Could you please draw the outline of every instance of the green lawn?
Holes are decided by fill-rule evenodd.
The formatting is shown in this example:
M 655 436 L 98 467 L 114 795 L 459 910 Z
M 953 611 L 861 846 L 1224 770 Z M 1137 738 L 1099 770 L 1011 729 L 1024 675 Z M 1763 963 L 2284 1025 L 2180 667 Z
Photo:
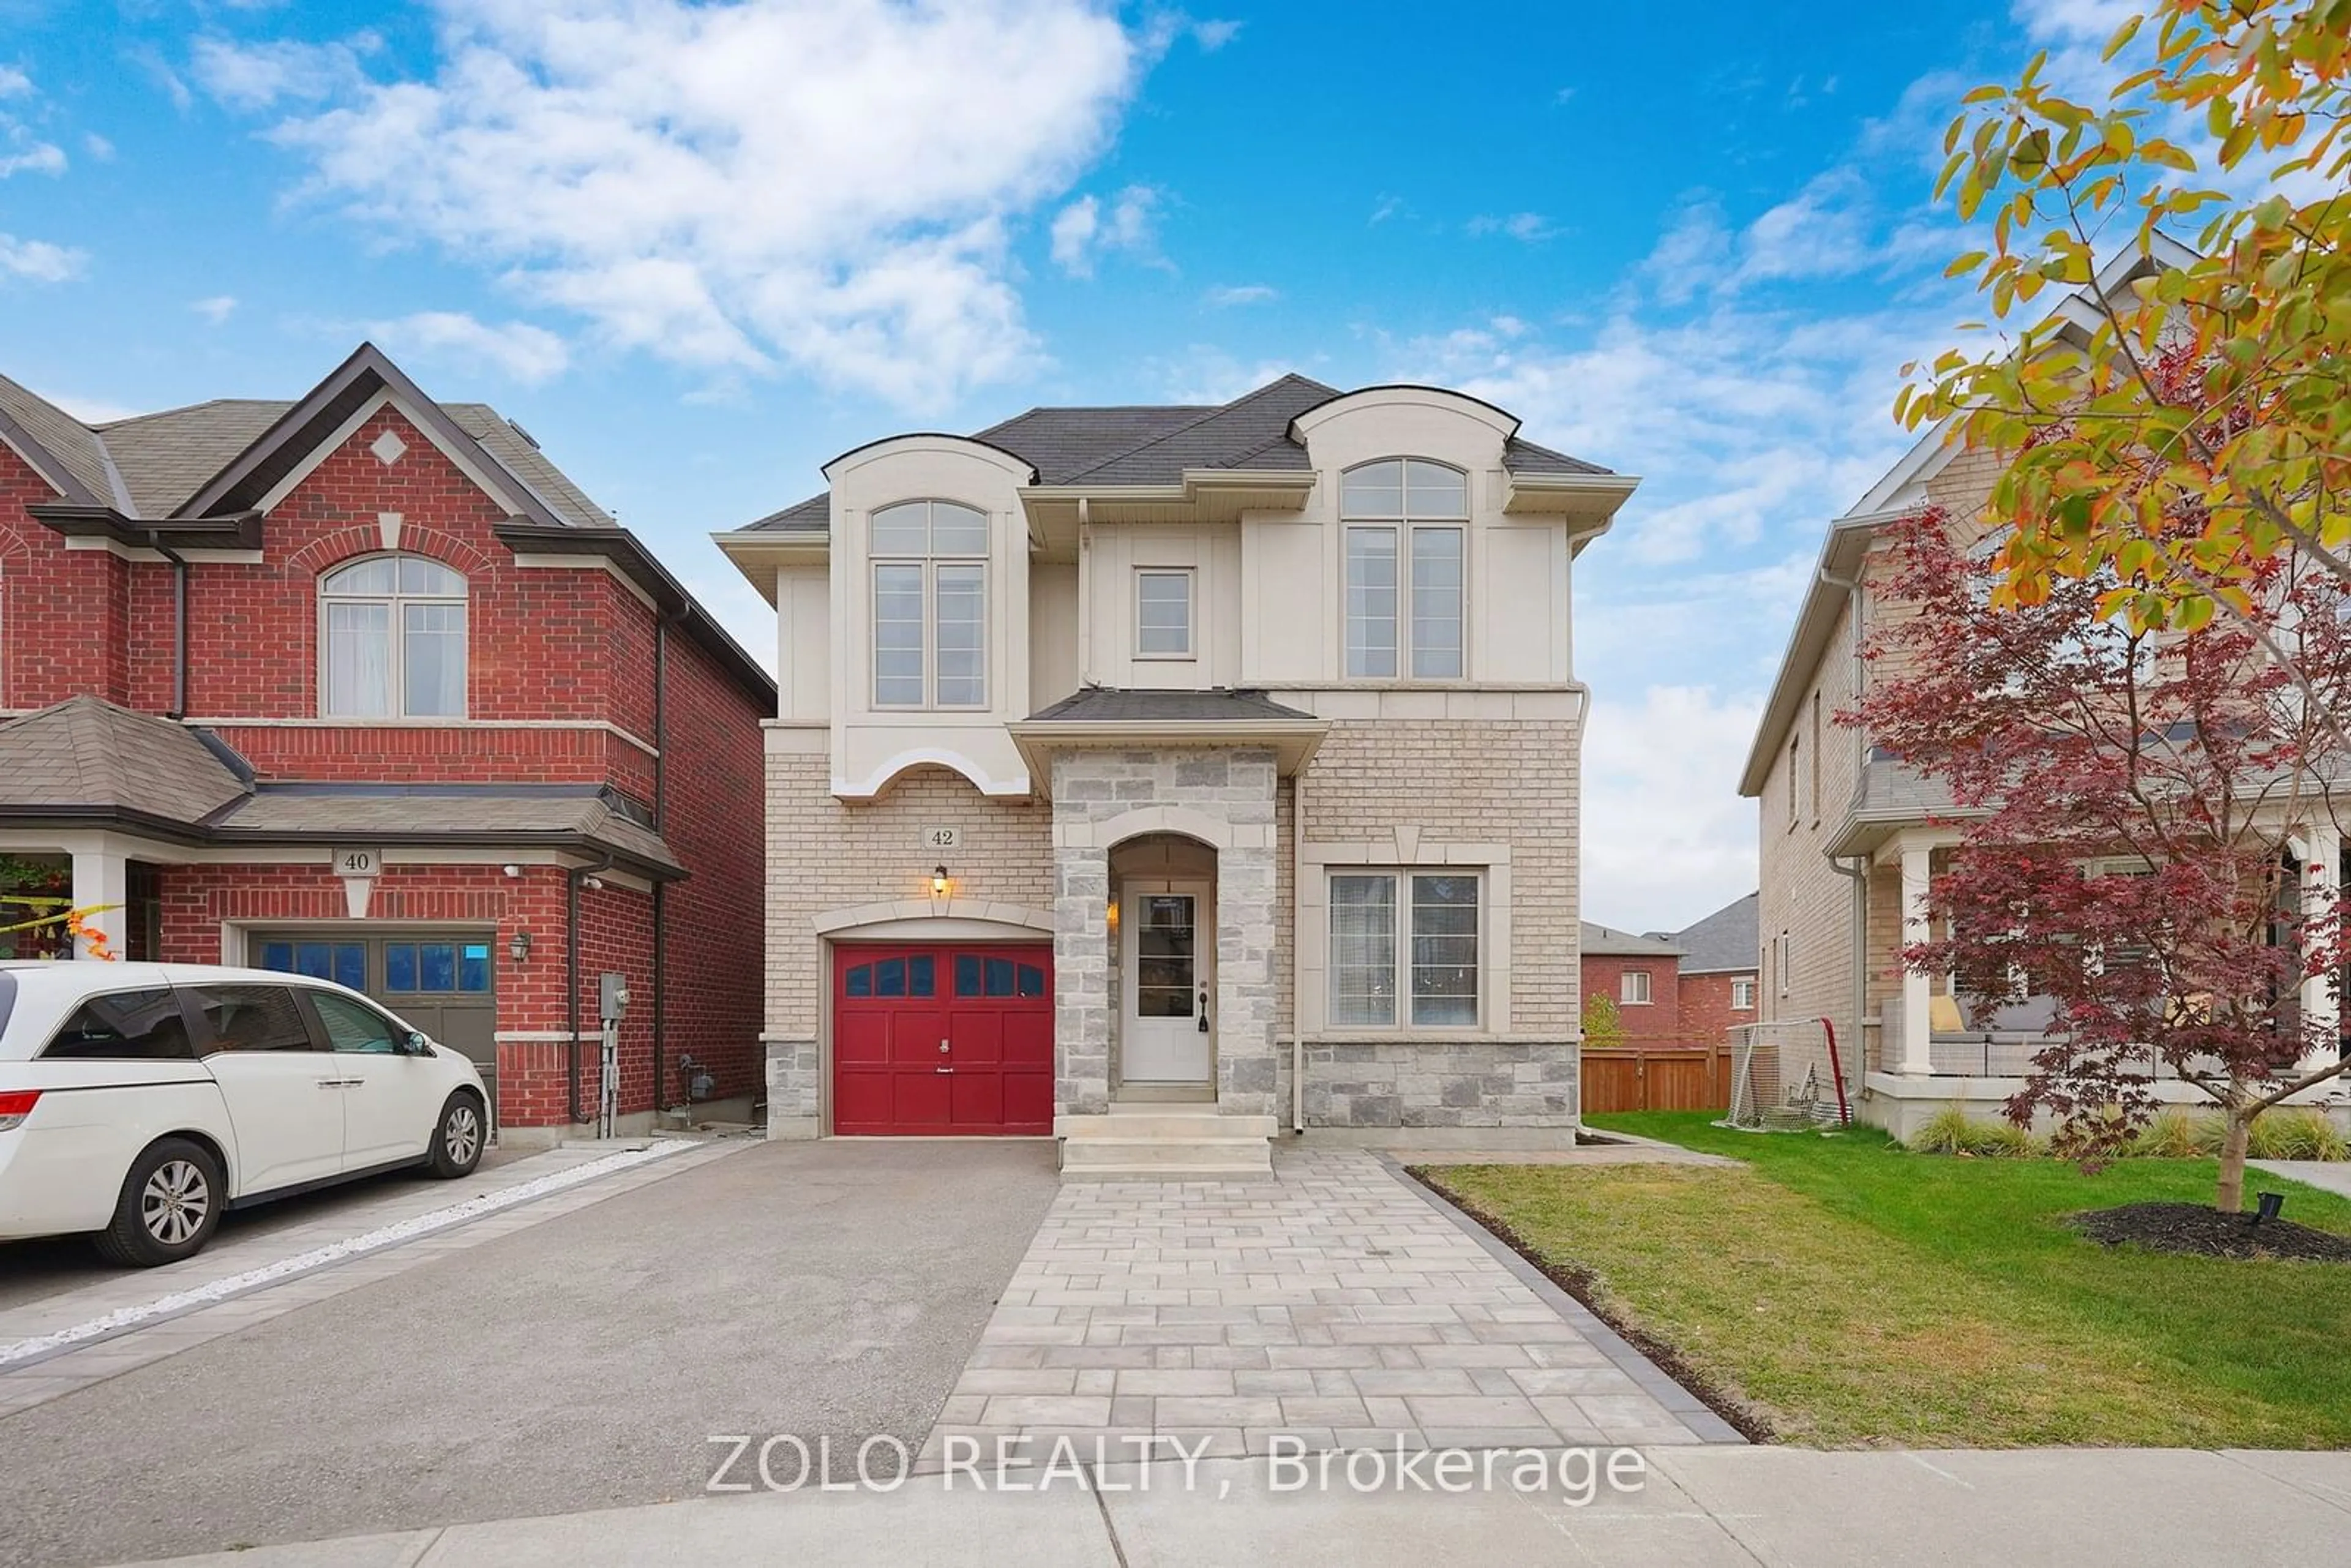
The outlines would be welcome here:
M 1586 1278 L 1585 1291 L 1604 1314 L 1672 1347 L 1698 1378 L 1745 1406 L 1783 1440 L 1823 1447 L 2076 1445 L 2351 1447 L 2351 1265 L 2230 1261 L 2108 1249 L 2074 1236 L 2060 1222 L 2070 1212 L 2147 1199 L 2211 1201 L 2214 1162 L 2127 1159 L 2094 1176 L 2056 1160 L 1971 1159 L 1907 1154 L 1875 1132 L 1757 1135 L 1717 1130 L 1703 1113 L 1593 1117 L 1593 1123 L 1740 1158 L 1746 1166 L 1439 1166 L 1427 1174 L 1469 1207 L 1498 1218 L 1554 1267 Z M 2289 1192 L 2288 1218 L 2351 1234 L 2351 1202 L 2253 1172 L 2248 1188 Z

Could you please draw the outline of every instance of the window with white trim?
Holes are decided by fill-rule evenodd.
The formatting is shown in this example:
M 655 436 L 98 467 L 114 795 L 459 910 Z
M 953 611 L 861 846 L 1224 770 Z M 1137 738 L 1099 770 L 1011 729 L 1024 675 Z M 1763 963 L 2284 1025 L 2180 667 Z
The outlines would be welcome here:
M 1144 568 L 1135 572 L 1135 657 L 1145 659 L 1188 659 L 1195 656 L 1194 608 L 1195 574 L 1191 569 Z
M 870 517 L 872 584 L 873 704 L 882 708 L 979 708 L 987 706 L 987 580 L 989 528 L 987 514 L 952 501 L 909 501 L 875 510 Z
M 1790 995 L 1792 957 L 1792 940 L 1791 932 L 1784 929 L 1774 937 L 1775 955 L 1775 967 L 1778 995 L 1784 999 Z
M 1352 871 L 1330 873 L 1329 1024 L 1335 1028 L 1473 1028 L 1480 1021 L 1481 875 L 1474 871 Z
M 415 555 L 382 554 L 351 561 L 320 578 L 320 713 L 334 717 L 464 717 L 467 712 L 468 590 L 465 577 L 440 562 Z
M 1348 469 L 1342 478 L 1345 602 L 1345 674 L 1356 678 L 1458 679 L 1464 675 L 1465 575 L 1468 504 L 1466 475 L 1433 461 L 1397 458 Z
M 1651 973 L 1646 970 L 1626 970 L 1620 977 L 1620 1003 L 1624 1005 L 1649 1005 L 1651 1001 Z
M 1755 1009 L 1757 984 L 1752 978 L 1733 978 L 1730 988 L 1730 1006 L 1733 1010 L 1751 1010 Z

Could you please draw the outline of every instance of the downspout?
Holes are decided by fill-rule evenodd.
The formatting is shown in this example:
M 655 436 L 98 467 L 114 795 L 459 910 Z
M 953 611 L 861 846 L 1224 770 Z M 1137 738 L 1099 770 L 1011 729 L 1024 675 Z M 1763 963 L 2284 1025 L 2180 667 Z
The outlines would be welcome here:
M 589 877 L 611 868 L 614 861 L 611 851 L 604 851 L 596 863 L 571 868 L 567 873 L 567 916 L 568 1033 L 567 1037 L 568 1119 L 572 1127 L 580 1126 L 581 1076 L 580 1043 L 581 960 L 580 928 L 580 905 L 582 883 Z
M 1855 1008 L 1853 1037 L 1856 1089 L 1865 1082 L 1868 1069 L 1866 1023 L 1867 981 L 1866 935 L 1868 861 L 1866 856 L 1844 857 L 1823 852 L 1833 871 L 1852 883 L 1850 936 Z M 1837 577 L 1824 567 L 1818 572 L 1822 583 L 1846 591 L 1849 606 L 1853 700 L 1857 706 L 1865 693 L 1865 665 L 1863 626 L 1864 588 L 1860 580 Z M 1863 788 L 1866 760 L 1865 732 L 1857 725 L 1854 728 L 1855 791 Z M 1840 1101 L 1844 1099 L 1843 1084 L 1839 1085 Z
M 172 702 L 166 716 L 176 720 L 185 718 L 188 707 L 188 687 L 189 671 L 188 562 L 177 550 L 162 543 L 159 530 L 150 529 L 147 534 L 148 545 L 173 567 L 174 580 L 175 645 Z
M 1291 862 L 1292 896 L 1290 988 L 1291 1019 L 1290 1034 L 1292 1080 L 1292 1134 L 1302 1135 L 1305 1130 L 1303 1119 L 1303 1061 L 1302 995 L 1301 991 L 1303 892 L 1303 844 L 1306 835 L 1307 787 L 1304 765 L 1293 776 L 1293 794 Z

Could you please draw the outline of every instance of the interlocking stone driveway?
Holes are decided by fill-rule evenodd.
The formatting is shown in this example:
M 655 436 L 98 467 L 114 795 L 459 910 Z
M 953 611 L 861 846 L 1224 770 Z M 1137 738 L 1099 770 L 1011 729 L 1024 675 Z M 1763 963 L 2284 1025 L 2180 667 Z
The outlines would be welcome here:
M 1151 1433 L 1208 1440 L 1210 1456 L 1266 1452 L 1275 1435 L 1292 1435 L 1311 1448 L 1648 1445 L 1736 1440 L 1736 1435 L 1573 1302 L 1368 1152 L 1299 1150 L 1277 1160 L 1277 1181 L 1065 1184 L 1030 1245 L 925 1445 L 925 1463 L 939 1465 L 949 1436 L 972 1435 L 992 1460 L 1000 1437 L 1025 1436 L 1039 1460 L 1062 1435 L 1127 1458 L 1127 1441 Z

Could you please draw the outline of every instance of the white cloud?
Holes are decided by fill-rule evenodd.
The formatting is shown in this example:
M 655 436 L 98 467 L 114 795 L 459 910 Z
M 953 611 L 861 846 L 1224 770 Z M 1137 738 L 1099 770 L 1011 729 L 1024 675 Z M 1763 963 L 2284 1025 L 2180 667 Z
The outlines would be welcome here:
M 1583 759 L 1583 917 L 1634 930 L 1678 929 L 1756 887 L 1757 873 L 1757 806 L 1737 795 L 1734 782 L 1761 709 L 1759 700 L 1723 696 L 1706 687 L 1662 685 L 1637 691 L 1599 695 L 1593 703 Z
M 1482 214 L 1473 217 L 1467 226 L 1472 235 L 1502 235 L 1523 243 L 1537 243 L 1554 237 L 1560 231 L 1542 214 L 1531 212 L 1521 212 L 1503 216 Z
M 1156 214 L 1163 199 L 1160 193 L 1148 185 L 1127 185 L 1105 206 L 1090 193 L 1066 205 L 1053 219 L 1050 229 L 1053 261 L 1072 277 L 1091 277 L 1099 258 L 1115 251 L 1151 256 L 1156 253 Z
M 779 362 L 909 404 L 935 404 L 1034 364 L 1040 350 L 1022 318 L 1009 235 L 1102 153 L 1159 38 L 1087 0 L 980 0 L 955 6 L 907 6 L 883 0 L 768 0 L 716 7 L 670 0 L 574 0 L 549 8 L 513 0 L 441 0 L 438 63 L 423 79 L 339 81 L 322 106 L 299 110 L 273 134 L 313 162 L 312 193 L 338 199 L 394 237 L 418 240 L 488 268 L 524 298 L 580 312 L 609 339 L 717 373 L 770 371 Z M 204 54 L 208 82 L 234 102 L 287 89 L 277 56 L 223 44 Z M 1115 204 L 1096 223 L 1111 233 L 1124 220 Z M 1129 210 L 1147 229 L 1148 204 Z
M 192 49 L 190 68 L 198 84 L 216 99 L 235 109 L 264 109 L 284 101 L 318 102 L 365 85 L 361 59 L 381 48 L 378 36 L 363 31 L 348 41 L 319 45 L 290 40 L 277 40 L 247 44 L 215 36 L 198 39 Z
M 535 384 L 560 373 L 569 364 L 569 350 L 563 340 L 549 330 L 525 322 L 489 324 L 460 311 L 425 311 L 369 324 L 368 334 L 394 356 L 411 353 L 449 360 L 461 364 L 490 368 L 521 383 Z
M 1213 19 L 1194 23 L 1190 28 L 1191 36 L 1203 51 L 1213 53 L 1229 44 L 1242 30 L 1244 24 L 1238 20 Z
M 39 240 L 23 239 L 0 232 L 0 278 L 14 277 L 38 282 L 62 282 L 78 275 L 89 260 L 86 252 Z
M 100 398 L 86 397 L 74 393 L 40 390 L 36 394 L 84 423 L 97 425 L 134 417 L 151 410 Z
M 1279 298 L 1279 291 L 1271 286 L 1260 284 L 1214 287 L 1206 293 L 1205 302 L 1213 307 L 1226 308 L 1269 302 Z
M 1382 193 L 1376 200 L 1373 210 L 1367 221 L 1369 225 L 1377 225 L 1408 210 L 1402 198 L 1392 194 Z
M 11 110 L 0 110 L 0 180 L 25 172 L 60 175 L 66 171 L 68 160 L 60 147 L 38 138 L 22 118 Z M 19 68 L 0 66 L 0 100 L 34 98 L 37 96 L 32 79 Z
M 233 296 L 220 295 L 192 301 L 190 308 L 215 326 L 225 323 L 236 308 L 238 302 Z
M 109 139 L 94 131 L 84 134 L 83 144 L 85 151 L 93 161 L 103 162 L 112 161 L 116 155 L 116 147 Z
M 1162 385 L 1165 400 L 1175 404 L 1209 405 L 1228 402 L 1295 370 L 1312 374 L 1309 368 L 1286 360 L 1267 358 L 1244 361 L 1219 348 L 1196 344 L 1180 354 L 1150 366 L 1151 374 Z

